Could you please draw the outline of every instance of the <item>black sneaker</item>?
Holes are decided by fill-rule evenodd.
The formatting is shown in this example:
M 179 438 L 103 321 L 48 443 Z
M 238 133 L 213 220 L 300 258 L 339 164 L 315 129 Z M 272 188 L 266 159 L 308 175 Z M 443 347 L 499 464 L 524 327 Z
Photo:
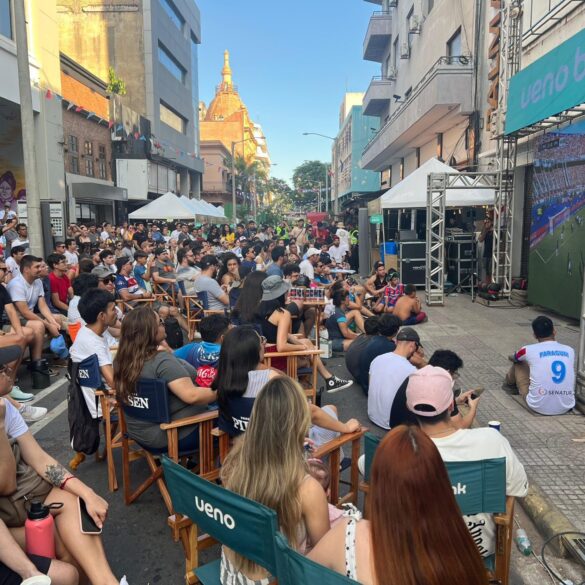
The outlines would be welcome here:
M 353 380 L 347 380 L 341 379 L 334 375 L 326 381 L 326 389 L 328 393 L 334 393 L 349 387 L 353 384 Z

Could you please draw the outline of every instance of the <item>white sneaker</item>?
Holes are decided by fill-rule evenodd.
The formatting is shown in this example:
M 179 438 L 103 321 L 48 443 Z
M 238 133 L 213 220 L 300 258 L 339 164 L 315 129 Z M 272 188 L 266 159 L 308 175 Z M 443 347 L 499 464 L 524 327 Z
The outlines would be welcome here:
M 48 412 L 46 408 L 42 407 L 36 407 L 29 404 L 24 404 L 19 411 L 21 415 L 26 422 L 35 422 L 41 420 Z
M 128 582 L 125 575 L 124 575 L 120 581 L 120 585 L 128 585 Z

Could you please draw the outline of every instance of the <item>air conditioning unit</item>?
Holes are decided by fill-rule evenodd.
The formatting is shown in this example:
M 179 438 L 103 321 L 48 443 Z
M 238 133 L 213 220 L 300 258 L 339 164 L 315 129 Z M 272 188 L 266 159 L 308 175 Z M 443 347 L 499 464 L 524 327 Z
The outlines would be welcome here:
M 420 34 L 421 30 L 421 26 L 422 22 L 420 17 L 416 15 L 414 15 L 410 18 L 409 25 L 409 33 L 414 34 Z
M 396 79 L 398 71 L 397 68 L 393 67 L 389 67 L 387 71 L 386 77 L 389 79 L 393 80 Z
M 408 42 L 405 42 L 401 43 L 400 55 L 401 59 L 409 59 L 410 55 L 410 47 Z

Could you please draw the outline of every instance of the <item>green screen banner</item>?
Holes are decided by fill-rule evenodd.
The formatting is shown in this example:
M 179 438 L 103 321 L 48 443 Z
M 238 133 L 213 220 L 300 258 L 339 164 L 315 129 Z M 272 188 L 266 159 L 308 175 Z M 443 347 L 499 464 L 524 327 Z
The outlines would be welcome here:
M 585 29 L 584 29 L 512 77 L 510 81 L 507 112 L 505 126 L 505 133 L 510 134 L 577 105 L 585 102 Z

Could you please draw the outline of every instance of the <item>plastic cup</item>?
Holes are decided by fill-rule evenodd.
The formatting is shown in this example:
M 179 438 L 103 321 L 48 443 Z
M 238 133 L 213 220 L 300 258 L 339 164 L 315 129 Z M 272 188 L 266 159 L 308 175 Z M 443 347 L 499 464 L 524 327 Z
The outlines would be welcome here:
M 488 427 L 491 428 L 492 428 L 500 432 L 501 432 L 501 425 L 500 421 L 493 420 L 488 422 Z

